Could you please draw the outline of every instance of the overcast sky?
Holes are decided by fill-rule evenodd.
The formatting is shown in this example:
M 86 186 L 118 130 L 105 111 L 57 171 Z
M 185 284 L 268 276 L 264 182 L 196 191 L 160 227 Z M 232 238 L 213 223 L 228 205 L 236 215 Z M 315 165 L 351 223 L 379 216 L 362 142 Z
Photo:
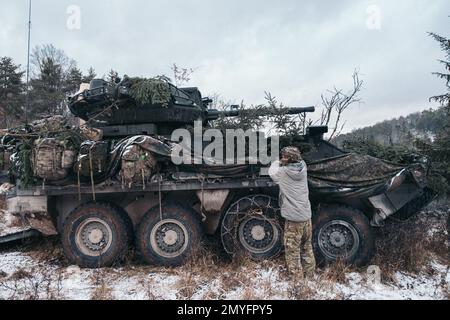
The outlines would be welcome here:
M 171 75 L 170 66 L 175 63 L 182 67 L 194 68 L 195 72 L 189 84 L 200 87 L 203 95 L 219 93 L 227 100 L 238 103 L 243 99 L 248 105 L 264 102 L 264 91 L 269 91 L 281 101 L 292 106 L 320 105 L 320 94 L 333 87 L 350 88 L 352 71 L 358 67 L 365 83 L 361 95 L 364 103 L 353 107 L 346 115 L 347 124 L 346 131 L 391 118 L 437 106 L 427 101 L 430 96 L 446 91 L 443 81 L 435 78 L 430 72 L 443 69 L 436 60 L 444 57 L 438 44 L 426 34 L 431 31 L 450 37 L 450 0 L 370 1 L 303 1 L 297 0 L 265 1 L 247 0 L 205 1 L 81 0 L 33 0 L 32 35 L 32 46 L 51 43 L 65 51 L 68 56 L 76 60 L 80 68 L 85 71 L 92 65 L 100 76 L 112 68 L 123 74 L 138 76 Z M 0 56 L 10 56 L 24 67 L 26 63 L 26 48 L 28 0 L 0 0 Z

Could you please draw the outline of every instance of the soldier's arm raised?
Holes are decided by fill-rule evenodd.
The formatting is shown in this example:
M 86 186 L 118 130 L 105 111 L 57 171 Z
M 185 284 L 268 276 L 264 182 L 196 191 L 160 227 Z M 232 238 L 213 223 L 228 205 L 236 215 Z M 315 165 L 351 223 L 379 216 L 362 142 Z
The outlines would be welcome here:
M 272 163 L 268 171 L 269 176 L 270 176 L 275 183 L 279 183 L 279 181 L 282 175 L 283 175 L 283 171 L 281 167 L 280 168 L 280 164 L 279 160 L 277 160 Z

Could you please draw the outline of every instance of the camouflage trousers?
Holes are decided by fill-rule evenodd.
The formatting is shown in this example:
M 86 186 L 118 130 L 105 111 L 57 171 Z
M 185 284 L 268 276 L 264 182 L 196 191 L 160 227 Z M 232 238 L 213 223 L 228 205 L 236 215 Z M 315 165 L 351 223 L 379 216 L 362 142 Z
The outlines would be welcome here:
M 290 276 L 296 280 L 304 279 L 304 276 L 308 277 L 312 277 L 314 274 L 316 264 L 311 242 L 312 234 L 312 225 L 311 220 L 303 222 L 298 222 L 286 221 L 285 226 L 284 234 L 285 256 L 287 268 Z

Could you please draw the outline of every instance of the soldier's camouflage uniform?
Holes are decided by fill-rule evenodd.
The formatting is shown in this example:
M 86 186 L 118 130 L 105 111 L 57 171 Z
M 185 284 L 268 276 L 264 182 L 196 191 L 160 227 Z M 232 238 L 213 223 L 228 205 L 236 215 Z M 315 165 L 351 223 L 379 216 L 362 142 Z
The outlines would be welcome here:
M 311 240 L 312 236 L 312 227 L 311 220 L 304 222 L 298 222 L 286 221 L 285 225 L 284 236 L 285 254 L 286 264 L 290 275 L 296 280 L 303 279 L 304 275 L 311 278 L 314 274 L 315 266 L 315 258 L 313 252 Z

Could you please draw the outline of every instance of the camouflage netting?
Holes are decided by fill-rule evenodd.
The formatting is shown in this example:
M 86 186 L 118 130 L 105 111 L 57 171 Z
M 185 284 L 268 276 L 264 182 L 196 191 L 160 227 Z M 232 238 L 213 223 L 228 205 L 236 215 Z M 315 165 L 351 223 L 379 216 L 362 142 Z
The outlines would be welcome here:
M 323 194 L 327 194 L 331 196 L 345 196 L 370 195 L 382 189 L 386 182 L 405 168 L 405 167 L 385 161 L 369 156 L 350 153 L 339 156 L 308 163 L 308 180 L 310 188 L 316 193 Z

